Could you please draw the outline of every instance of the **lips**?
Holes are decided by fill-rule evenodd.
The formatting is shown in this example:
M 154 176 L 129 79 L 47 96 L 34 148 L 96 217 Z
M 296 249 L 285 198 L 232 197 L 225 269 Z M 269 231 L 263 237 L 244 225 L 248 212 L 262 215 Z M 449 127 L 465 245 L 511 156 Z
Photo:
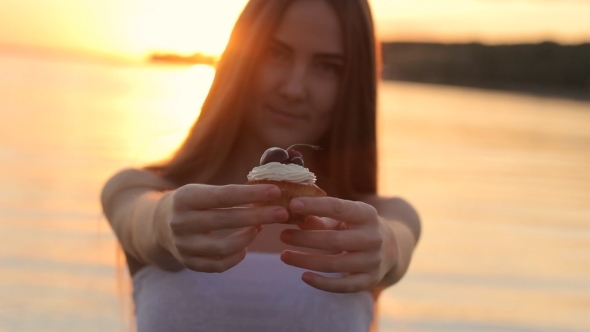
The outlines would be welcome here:
M 305 115 L 302 115 L 298 113 L 287 112 L 287 111 L 282 110 L 266 105 L 266 107 L 273 118 L 280 122 L 290 124 L 292 124 L 301 120 L 305 118 Z

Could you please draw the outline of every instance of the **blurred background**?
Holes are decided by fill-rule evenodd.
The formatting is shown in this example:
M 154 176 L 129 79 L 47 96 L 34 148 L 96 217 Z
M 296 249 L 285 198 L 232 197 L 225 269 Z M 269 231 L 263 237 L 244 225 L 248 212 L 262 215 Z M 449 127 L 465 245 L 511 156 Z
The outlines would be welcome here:
M 408 274 L 399 284 L 387 290 L 380 300 L 379 331 L 590 331 L 590 43 L 590 0 L 372 0 L 379 39 L 383 42 L 384 78 L 379 91 L 380 194 L 403 196 L 415 205 L 422 217 L 423 234 Z M 114 237 L 100 210 L 99 193 L 106 179 L 120 168 L 141 166 L 168 156 L 185 136 L 196 117 L 215 73 L 214 65 L 246 0 L 205 1 L 201 0 L 1 0 L 0 13 L 0 331 L 128 331 L 133 327 L 129 280 Z

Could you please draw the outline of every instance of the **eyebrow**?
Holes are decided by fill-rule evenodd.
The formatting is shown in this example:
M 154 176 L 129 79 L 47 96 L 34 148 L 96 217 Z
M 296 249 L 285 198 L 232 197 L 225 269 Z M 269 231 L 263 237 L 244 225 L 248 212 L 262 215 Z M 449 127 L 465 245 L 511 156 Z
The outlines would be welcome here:
M 345 57 L 342 53 L 338 53 L 326 52 L 324 53 L 318 53 L 314 54 L 314 57 L 324 59 L 335 60 L 339 60 L 344 61 Z M 293 48 L 292 48 L 287 44 L 275 38 L 271 41 L 275 44 L 276 44 L 282 48 L 286 49 L 292 52 L 293 52 Z

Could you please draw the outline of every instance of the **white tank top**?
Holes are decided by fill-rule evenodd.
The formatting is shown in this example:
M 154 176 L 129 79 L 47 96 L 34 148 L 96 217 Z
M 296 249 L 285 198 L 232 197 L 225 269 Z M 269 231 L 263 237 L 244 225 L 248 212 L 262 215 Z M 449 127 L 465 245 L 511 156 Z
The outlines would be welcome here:
M 337 294 L 320 291 L 309 286 L 299 279 L 304 270 L 287 265 L 281 262 L 278 254 L 256 253 L 249 253 L 241 263 L 226 272 L 218 274 L 194 272 L 186 269 L 179 272 L 167 272 L 152 266 L 143 267 L 133 277 L 133 296 L 135 303 L 138 332 L 165 331 L 214 331 L 219 332 L 232 331 L 332 331 L 351 332 L 368 331 L 373 317 L 374 301 L 372 295 L 368 292 L 348 294 Z

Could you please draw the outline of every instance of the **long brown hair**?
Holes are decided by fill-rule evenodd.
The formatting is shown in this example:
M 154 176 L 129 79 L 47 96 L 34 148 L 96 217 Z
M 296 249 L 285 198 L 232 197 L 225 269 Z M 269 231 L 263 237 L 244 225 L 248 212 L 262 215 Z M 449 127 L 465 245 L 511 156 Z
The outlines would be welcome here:
M 320 143 L 325 150 L 317 154 L 317 167 L 313 171 L 318 174 L 318 186 L 333 189 L 327 193 L 332 196 L 353 199 L 362 194 L 375 194 L 377 189 L 376 116 L 377 56 L 372 17 L 367 0 L 324 0 L 332 6 L 339 18 L 343 34 L 346 61 L 343 70 L 338 98 L 331 128 Z M 187 138 L 173 157 L 166 164 L 149 168 L 179 185 L 190 183 L 208 183 L 229 159 L 240 130 L 246 108 L 249 104 L 249 84 L 252 80 L 260 57 L 290 4 L 298 0 L 250 0 L 236 23 L 227 47 L 218 64 L 214 81 L 202 108 L 199 118 L 192 128 Z

